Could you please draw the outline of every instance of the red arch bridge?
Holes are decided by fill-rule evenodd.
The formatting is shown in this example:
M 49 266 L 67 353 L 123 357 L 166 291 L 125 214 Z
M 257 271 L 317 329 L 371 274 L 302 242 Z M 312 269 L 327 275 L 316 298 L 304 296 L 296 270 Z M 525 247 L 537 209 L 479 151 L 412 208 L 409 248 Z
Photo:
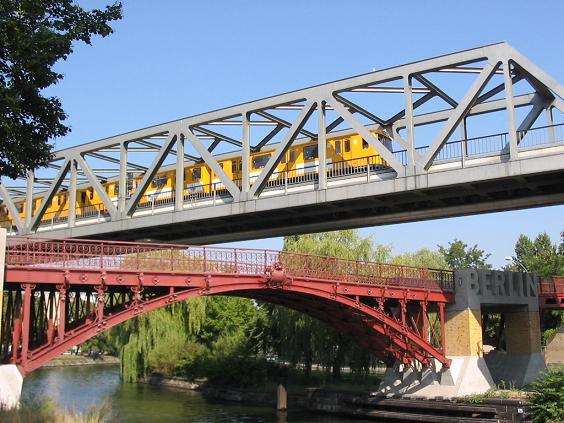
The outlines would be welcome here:
M 245 297 L 281 305 L 300 311 L 327 323 L 388 363 L 398 360 L 406 364 L 417 362 L 427 366 L 435 359 L 447 367 L 450 363 L 445 351 L 444 310 L 447 303 L 454 300 L 453 272 L 359 261 L 279 251 L 80 240 L 40 240 L 36 238 L 8 237 L 4 293 L 4 314 L 2 322 L 1 357 L 4 362 L 17 364 L 23 374 L 34 370 L 71 347 L 86 340 L 107 329 L 143 313 L 197 296 L 226 295 Z

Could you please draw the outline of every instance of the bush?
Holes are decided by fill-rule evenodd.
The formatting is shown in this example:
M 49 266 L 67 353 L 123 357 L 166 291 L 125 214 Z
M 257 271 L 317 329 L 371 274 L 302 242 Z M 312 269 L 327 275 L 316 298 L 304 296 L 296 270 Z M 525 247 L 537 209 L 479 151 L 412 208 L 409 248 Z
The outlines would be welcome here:
M 237 387 L 261 386 L 267 382 L 267 362 L 265 357 L 257 356 L 251 352 L 242 332 L 238 332 L 234 334 L 221 336 L 213 345 L 204 361 L 200 359 L 200 364 L 203 369 L 205 374 L 212 385 Z
M 564 422 L 564 366 L 559 366 L 550 369 L 539 377 L 532 385 L 533 390 L 533 394 L 531 398 L 530 405 L 534 422 L 549 422 L 553 423 L 560 422 Z

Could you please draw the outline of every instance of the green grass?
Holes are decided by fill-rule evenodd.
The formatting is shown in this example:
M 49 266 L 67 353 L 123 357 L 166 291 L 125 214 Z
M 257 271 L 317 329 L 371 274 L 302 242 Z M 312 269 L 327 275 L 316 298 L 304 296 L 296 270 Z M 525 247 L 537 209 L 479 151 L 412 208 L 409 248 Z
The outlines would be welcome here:
M 22 403 L 18 409 L 6 410 L 0 409 L 0 422 L 5 423 L 105 423 L 109 421 L 110 415 L 110 410 L 108 405 L 104 403 L 99 407 L 92 406 L 85 413 L 78 413 L 72 410 L 66 410 L 59 407 L 50 401 L 31 402 Z

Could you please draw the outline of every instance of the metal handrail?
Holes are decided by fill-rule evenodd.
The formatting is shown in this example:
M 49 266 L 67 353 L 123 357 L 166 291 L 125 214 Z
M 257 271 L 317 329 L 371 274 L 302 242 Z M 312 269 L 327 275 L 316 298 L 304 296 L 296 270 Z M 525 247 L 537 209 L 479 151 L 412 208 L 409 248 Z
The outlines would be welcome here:
M 141 243 L 117 242 L 71 239 L 57 240 L 20 236 L 9 237 L 6 258 L 6 265 L 14 267 L 27 267 L 118 270 L 123 271 L 156 270 L 164 272 L 205 272 L 235 274 L 265 274 L 268 267 L 281 265 L 290 277 L 312 278 L 374 286 L 402 286 L 443 291 L 453 291 L 454 275 L 452 271 L 398 265 L 359 260 L 353 260 L 295 252 L 238 248 Z

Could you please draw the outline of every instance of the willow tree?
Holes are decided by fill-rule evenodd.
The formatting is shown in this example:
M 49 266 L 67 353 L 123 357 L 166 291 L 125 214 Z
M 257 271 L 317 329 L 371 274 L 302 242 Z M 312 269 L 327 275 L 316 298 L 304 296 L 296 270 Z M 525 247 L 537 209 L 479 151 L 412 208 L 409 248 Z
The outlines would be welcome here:
M 309 377 L 314 361 L 328 369 L 332 369 L 333 378 L 339 378 L 341 369 L 346 362 L 354 369 L 359 371 L 368 369 L 373 359 L 370 355 L 355 345 L 350 338 L 342 335 L 332 328 L 304 314 L 279 306 L 274 306 L 271 311 L 273 330 L 277 338 L 276 349 L 280 357 L 287 359 L 295 366 L 299 364 L 303 366 L 305 375 Z M 382 245 L 375 246 L 371 238 L 362 238 L 356 230 L 344 230 L 332 232 L 304 235 L 288 236 L 284 238 L 284 251 L 297 252 L 338 257 L 351 260 L 372 261 L 389 261 L 391 257 L 391 247 Z

